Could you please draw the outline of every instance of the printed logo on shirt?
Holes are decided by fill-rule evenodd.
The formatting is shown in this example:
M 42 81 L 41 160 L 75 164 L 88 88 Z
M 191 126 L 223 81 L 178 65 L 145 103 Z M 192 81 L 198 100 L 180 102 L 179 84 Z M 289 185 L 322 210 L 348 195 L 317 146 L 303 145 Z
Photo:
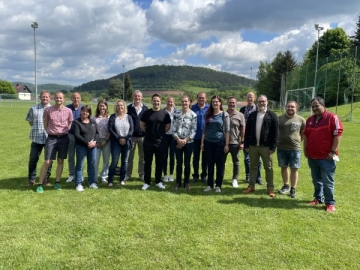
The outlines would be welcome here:
M 299 131 L 300 129 L 300 123 L 296 122 L 292 122 L 291 129 L 291 131 Z

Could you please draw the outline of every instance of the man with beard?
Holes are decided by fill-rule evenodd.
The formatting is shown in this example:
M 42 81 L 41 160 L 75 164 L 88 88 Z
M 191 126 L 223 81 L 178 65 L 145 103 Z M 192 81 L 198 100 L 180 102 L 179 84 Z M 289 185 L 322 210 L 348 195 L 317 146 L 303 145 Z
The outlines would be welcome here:
M 296 114 L 298 108 L 298 104 L 294 101 L 288 101 L 286 105 L 286 113 L 279 117 L 279 137 L 277 149 L 277 154 L 279 167 L 281 167 L 281 173 L 284 185 L 279 191 L 279 193 L 284 194 L 288 193 L 290 190 L 290 197 L 295 199 L 296 195 L 295 189 L 298 181 L 298 170 L 300 166 L 301 143 L 303 139 L 303 132 L 305 128 L 305 119 L 299 115 Z M 289 173 L 288 168 L 290 169 L 291 190 L 289 184 Z
M 257 104 L 258 110 L 250 114 L 246 123 L 244 146 L 250 157 L 250 179 L 248 188 L 243 193 L 247 194 L 255 191 L 255 187 L 259 157 L 262 159 L 264 167 L 266 173 L 267 191 L 270 197 L 275 197 L 274 189 L 273 176 L 272 154 L 275 152 L 277 144 L 278 134 L 278 116 L 267 108 L 268 101 L 266 95 L 261 95 L 258 97 Z
M 336 160 L 338 160 L 338 149 L 343 130 L 343 126 L 337 115 L 330 112 L 325 109 L 325 104 L 323 99 L 319 97 L 314 97 L 311 102 L 311 106 L 314 114 L 307 119 L 304 134 L 304 153 L 308 160 L 314 187 L 314 199 L 308 204 L 313 206 L 324 203 L 326 211 L 331 213 L 335 211 L 334 186 L 334 177 L 336 166 Z

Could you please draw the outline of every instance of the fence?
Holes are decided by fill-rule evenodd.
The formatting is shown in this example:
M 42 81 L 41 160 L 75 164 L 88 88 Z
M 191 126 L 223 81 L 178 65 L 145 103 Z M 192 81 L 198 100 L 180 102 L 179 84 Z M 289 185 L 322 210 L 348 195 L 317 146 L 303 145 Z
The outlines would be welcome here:
M 298 63 L 298 66 L 292 71 L 283 76 L 281 94 L 282 100 L 284 100 L 286 91 L 288 90 L 315 87 L 315 95 L 322 97 L 325 101 L 327 107 L 334 106 L 337 114 L 338 105 L 346 104 L 350 104 L 351 106 L 348 120 L 352 120 L 354 107 L 353 106 L 354 102 L 360 101 L 360 47 L 355 47 L 353 50 L 341 53 L 324 58 L 318 59 L 317 63 L 307 63 L 309 62 Z

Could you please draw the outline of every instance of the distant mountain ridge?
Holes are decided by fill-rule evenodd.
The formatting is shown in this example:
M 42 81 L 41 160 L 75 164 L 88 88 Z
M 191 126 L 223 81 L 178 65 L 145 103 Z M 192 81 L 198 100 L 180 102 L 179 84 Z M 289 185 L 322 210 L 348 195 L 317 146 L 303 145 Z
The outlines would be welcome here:
M 147 88 L 151 89 L 156 88 L 181 89 L 182 86 L 193 86 L 211 88 L 219 88 L 233 86 L 242 86 L 244 87 L 254 85 L 254 80 L 226 72 L 218 71 L 209 68 L 189 66 L 177 66 L 155 65 L 151 66 L 141 67 L 128 71 L 132 83 L 133 89 L 140 88 Z M 123 73 L 122 73 L 107 79 L 91 81 L 74 88 L 75 91 L 82 91 L 103 90 L 108 89 L 109 81 L 113 79 L 123 79 Z
M 41 92 L 42 90 L 46 90 L 50 92 L 55 92 L 63 90 L 70 91 L 74 89 L 74 86 L 70 85 L 62 85 L 51 83 L 47 84 L 38 84 L 37 86 L 38 92 Z M 10 82 L 14 85 L 18 84 L 22 85 L 26 85 L 34 94 L 35 92 L 35 84 L 30 83 L 26 82 L 21 82 L 18 81 L 14 82 Z

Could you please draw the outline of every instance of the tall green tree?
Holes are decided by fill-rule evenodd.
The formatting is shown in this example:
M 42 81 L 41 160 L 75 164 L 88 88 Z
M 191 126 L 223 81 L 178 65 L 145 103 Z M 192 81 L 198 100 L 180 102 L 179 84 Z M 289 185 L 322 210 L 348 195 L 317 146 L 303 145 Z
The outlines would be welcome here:
M 11 82 L 4 80 L 0 80 L 0 94 L 15 94 L 17 93 L 13 86 Z
M 130 101 L 132 100 L 133 92 L 133 90 L 130 77 L 129 73 L 127 72 L 125 75 L 125 100 Z
M 351 47 L 351 41 L 342 28 L 337 28 L 333 29 L 328 29 L 319 39 L 319 44 L 318 59 L 324 59 L 327 57 L 335 57 L 340 55 L 340 53 L 349 51 Z M 317 46 L 317 40 L 309 50 L 307 54 L 308 60 L 311 64 L 316 62 Z
M 109 81 L 108 91 L 108 95 L 110 99 L 122 99 L 123 95 L 123 84 L 122 80 L 118 79 L 113 79 Z
M 354 34 L 355 35 L 350 37 L 353 47 L 359 47 L 358 49 L 360 49 L 360 19 L 360 15 L 358 15 L 358 22 L 356 24 L 356 29 Z
M 282 76 L 296 68 L 297 64 L 291 52 L 288 49 L 285 53 L 278 52 L 276 56 L 270 64 L 266 62 L 260 62 L 259 70 L 257 76 L 258 82 L 257 86 L 258 94 L 265 94 L 269 99 L 278 101 L 280 100 Z

